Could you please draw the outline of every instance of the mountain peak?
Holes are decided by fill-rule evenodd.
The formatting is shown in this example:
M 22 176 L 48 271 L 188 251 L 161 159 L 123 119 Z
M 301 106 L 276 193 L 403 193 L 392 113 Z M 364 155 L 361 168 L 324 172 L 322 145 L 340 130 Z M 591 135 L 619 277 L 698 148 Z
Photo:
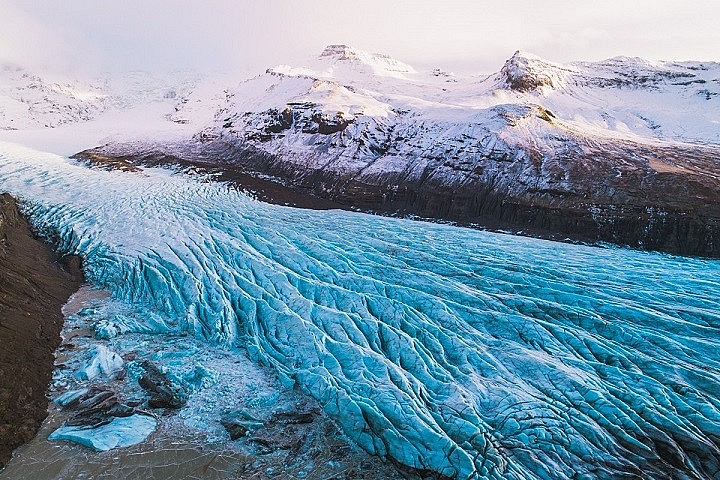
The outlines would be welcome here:
M 331 58 L 337 60 L 357 60 L 363 54 L 367 54 L 367 52 L 360 51 L 348 45 L 342 44 L 332 44 L 327 46 L 326 46 L 319 56 L 319 58 Z
M 559 87 L 562 83 L 562 78 L 561 71 L 565 69 L 560 65 L 555 64 L 543 59 L 536 55 L 518 50 L 505 63 L 501 71 L 501 77 L 510 89 L 524 92 L 537 90 L 544 87 L 555 88 Z
M 318 58 L 321 60 L 331 60 L 333 63 L 338 62 L 347 63 L 370 68 L 374 74 L 381 75 L 395 76 L 410 73 L 415 73 L 415 69 L 411 66 L 392 57 L 386 54 L 376 53 L 372 53 L 343 44 L 333 44 L 327 46 L 321 53 Z

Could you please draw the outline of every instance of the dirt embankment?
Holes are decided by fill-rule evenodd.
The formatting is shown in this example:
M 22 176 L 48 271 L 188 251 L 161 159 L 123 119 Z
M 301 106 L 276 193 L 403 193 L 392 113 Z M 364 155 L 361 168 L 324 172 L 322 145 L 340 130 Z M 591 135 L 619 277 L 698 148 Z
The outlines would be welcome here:
M 51 379 L 55 350 L 59 343 L 63 319 L 61 308 L 68 298 L 84 281 L 78 257 L 58 258 L 49 246 L 35 237 L 19 211 L 15 201 L 9 194 L 0 194 L 0 469 L 9 460 L 12 450 L 33 437 L 47 414 L 47 400 L 45 393 Z

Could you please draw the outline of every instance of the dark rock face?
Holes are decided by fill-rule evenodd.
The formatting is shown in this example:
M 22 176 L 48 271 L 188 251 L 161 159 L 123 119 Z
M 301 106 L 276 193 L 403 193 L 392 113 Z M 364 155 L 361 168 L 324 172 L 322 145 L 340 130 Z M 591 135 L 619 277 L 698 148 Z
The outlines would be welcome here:
M 11 195 L 3 194 L 0 199 L 0 468 L 9 458 L 12 450 L 34 436 L 47 414 L 47 400 L 45 393 L 51 379 L 54 359 L 53 353 L 60 342 L 60 332 L 63 320 L 60 309 L 67 299 L 84 281 L 78 258 L 67 259 L 66 264 L 72 268 L 66 269 L 48 246 L 34 237 Z
M 301 200 L 288 203 L 313 208 L 346 208 L 390 214 L 413 215 L 484 228 L 505 230 L 552 239 L 591 242 L 608 242 L 638 248 L 686 255 L 720 257 L 720 149 L 710 146 L 652 146 L 620 140 L 600 143 L 591 138 L 560 136 L 552 149 L 536 150 L 505 144 L 492 136 L 485 144 L 472 140 L 435 145 L 418 157 L 411 157 L 404 148 L 413 142 L 410 132 L 379 132 L 364 133 L 352 148 L 369 165 L 401 157 L 402 169 L 335 168 L 332 162 L 323 162 L 322 148 L 332 149 L 337 134 L 324 136 L 327 147 L 318 147 L 318 157 L 302 158 L 283 151 L 270 152 L 249 141 L 231 142 L 218 139 L 191 145 L 177 145 L 149 152 L 129 152 L 121 147 L 106 147 L 100 153 L 130 163 L 155 165 L 167 163 L 215 169 L 225 173 L 222 179 L 244 184 L 259 176 L 273 185 L 261 199 L 282 204 L 296 196 Z M 500 112 L 511 127 L 529 116 L 552 125 L 555 117 L 547 109 L 532 108 L 521 112 Z M 86 152 L 79 158 L 90 158 L 99 152 Z
M 175 384 L 151 362 L 144 360 L 141 365 L 145 372 L 138 380 L 139 385 L 150 394 L 150 398 L 148 403 L 151 408 L 164 408 L 175 409 L 180 408 L 186 404 L 187 400 L 187 394 L 181 386 Z
M 72 412 L 72 416 L 63 424 L 67 426 L 84 426 L 95 428 L 110 423 L 114 417 L 127 417 L 137 413 L 137 409 L 121 402 L 116 393 L 108 387 L 93 387 L 77 399 L 64 406 L 64 409 Z
M 518 50 L 511 58 L 507 60 L 500 72 L 501 76 L 509 88 L 521 92 L 526 92 L 535 90 L 541 87 L 555 87 L 553 79 L 549 72 L 553 67 L 543 65 L 540 60 L 531 59 L 524 56 Z
M 309 103 L 292 103 L 282 110 L 271 109 L 258 116 L 257 120 L 256 129 L 248 133 L 248 139 L 264 143 L 281 136 L 289 130 L 296 130 L 306 134 L 330 135 L 345 130 L 354 120 L 346 118 L 340 111 L 333 115 L 316 111 L 317 104 Z M 231 129 L 237 125 L 239 118 L 228 117 L 223 120 L 222 129 Z
M 224 418 L 220 420 L 221 425 L 223 426 L 230 436 L 231 440 L 236 440 L 245 436 L 249 430 L 244 424 L 237 420 L 233 418 Z
M 261 447 L 270 451 L 277 450 L 288 450 L 296 454 L 303 447 L 307 440 L 307 426 L 315 421 L 320 415 L 320 411 L 316 409 L 306 409 L 304 410 L 292 411 L 275 413 L 259 428 L 253 431 L 249 441 Z
M 317 124 L 317 133 L 324 135 L 328 135 L 345 130 L 351 122 L 345 118 L 341 113 L 331 116 L 320 114 L 314 114 L 312 118 L 314 123 Z M 307 133 L 316 133 L 311 130 Z

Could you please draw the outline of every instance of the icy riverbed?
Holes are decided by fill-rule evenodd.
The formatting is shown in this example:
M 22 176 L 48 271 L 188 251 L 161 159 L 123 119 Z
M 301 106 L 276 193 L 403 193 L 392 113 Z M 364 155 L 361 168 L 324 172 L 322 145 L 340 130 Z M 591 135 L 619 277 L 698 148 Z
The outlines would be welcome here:
M 154 168 L 132 173 L 91 170 L 64 158 L 0 143 L 0 188 L 20 197 L 33 223 L 66 251 L 85 257 L 88 280 L 111 291 L 118 301 L 159 312 L 155 317 L 98 326 L 105 336 L 187 332 L 208 343 L 243 347 L 256 362 L 273 367 L 286 386 L 299 385 L 364 449 L 414 467 L 433 470 L 455 478 L 608 478 L 637 475 L 714 478 L 720 471 L 720 262 L 609 248 L 568 245 L 459 228 L 337 211 L 316 212 L 263 204 L 221 184 Z
M 48 416 L 36 438 L 16 450 L 11 461 L 0 473 L 2 480 L 74 480 L 80 478 L 139 478 L 217 480 L 244 478 L 356 478 L 359 471 L 366 480 L 411 480 L 419 477 L 373 457 L 350 444 L 327 417 L 322 415 L 314 402 L 298 391 L 283 389 L 271 369 L 253 363 L 238 349 L 220 345 L 212 346 L 187 334 L 167 332 L 129 333 L 108 337 L 106 325 L 145 321 L 156 316 L 140 305 L 132 306 L 110 298 L 107 292 L 85 286 L 73 295 L 63 309 L 66 318 L 62 333 L 62 343 L 56 354 L 56 367 L 49 393 L 52 400 Z M 188 395 L 186 404 L 177 409 L 153 408 L 144 401 L 147 395 L 138 381 L 142 365 L 149 361 L 180 385 Z M 77 408 L 78 400 L 92 395 L 106 399 L 83 411 Z M 88 365 L 116 365 L 121 362 L 122 369 L 108 368 L 87 379 Z M 121 411 L 121 404 L 140 406 L 133 416 Z M 228 419 L 237 419 L 231 436 L 222 423 Z M 249 430 L 240 436 L 236 426 L 246 424 Z M 96 425 L 82 425 L 91 419 Z

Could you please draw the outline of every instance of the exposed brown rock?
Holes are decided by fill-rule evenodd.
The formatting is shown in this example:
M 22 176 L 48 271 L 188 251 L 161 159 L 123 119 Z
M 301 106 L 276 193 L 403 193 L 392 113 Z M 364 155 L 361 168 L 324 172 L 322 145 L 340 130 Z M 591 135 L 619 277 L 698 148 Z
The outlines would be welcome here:
M 149 394 L 148 404 L 150 408 L 166 408 L 175 409 L 180 408 L 186 404 L 187 400 L 187 394 L 180 385 L 175 385 L 156 365 L 146 359 L 140 363 L 145 373 L 139 378 L 138 382 L 143 389 Z
M 138 412 L 137 409 L 121 402 L 116 392 L 107 387 L 94 387 L 70 404 L 65 407 L 74 414 L 63 424 L 69 426 L 80 426 L 96 428 L 109 423 L 116 417 L 128 417 Z
M 0 197 L 0 346 L 0 444 L 0 467 L 7 463 L 13 449 L 32 438 L 36 433 L 47 414 L 47 400 L 45 393 L 51 379 L 54 359 L 53 353 L 60 342 L 60 332 L 63 320 L 61 308 L 67 299 L 83 282 L 78 259 L 71 259 L 66 262 L 71 268 L 64 267 L 61 261 L 46 244 L 34 237 L 27 223 L 20 213 L 13 198 L 3 193 Z

